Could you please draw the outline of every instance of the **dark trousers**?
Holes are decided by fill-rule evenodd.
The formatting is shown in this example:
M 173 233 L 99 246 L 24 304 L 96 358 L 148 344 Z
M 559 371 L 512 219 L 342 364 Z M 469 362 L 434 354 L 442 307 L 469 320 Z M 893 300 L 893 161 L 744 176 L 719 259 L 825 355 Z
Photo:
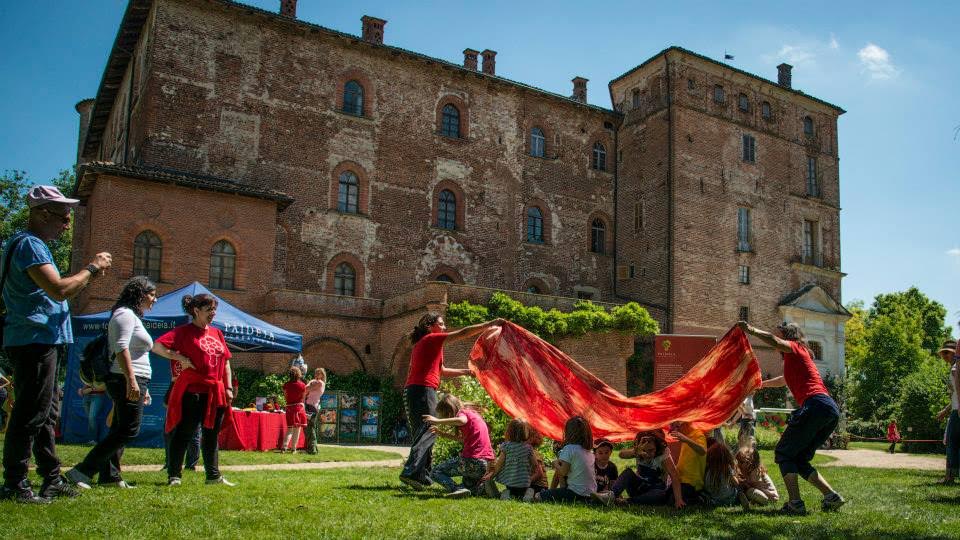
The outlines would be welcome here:
M 793 412 L 787 422 L 788 424 L 775 450 L 775 461 L 778 465 L 782 475 L 791 474 L 798 474 L 805 479 L 810 477 L 817 470 L 809 464 L 816 451 L 830 436 L 839 423 L 839 409 L 831 397 L 823 394 L 818 394 L 807 398 L 801 408 Z
M 946 444 L 946 465 L 956 476 L 960 467 L 960 417 L 957 410 L 952 410 L 948 418 L 945 436 Z
M 201 394 L 186 392 L 183 397 L 182 404 L 182 415 L 179 424 L 174 428 L 170 448 L 170 461 L 168 471 L 168 477 L 181 477 L 185 454 L 186 450 L 198 427 L 202 426 L 208 398 L 206 393 Z M 213 480 L 220 477 L 218 454 L 218 436 L 226 410 L 219 407 L 216 414 L 213 428 L 202 427 L 201 448 L 207 480 Z
M 19 488 L 26 487 L 31 448 L 37 465 L 37 471 L 46 484 L 60 476 L 60 461 L 56 453 L 55 432 L 59 409 L 59 395 L 56 389 L 57 357 L 58 345 L 31 344 L 22 346 L 6 347 L 6 352 L 12 364 L 16 399 L 12 409 L 3 448 L 4 485 L 9 488 Z
M 188 444 L 185 455 L 184 467 L 191 470 L 195 470 L 200 460 L 201 428 L 198 426 Z M 168 432 L 164 432 L 163 436 L 165 448 L 165 454 L 164 469 L 169 470 L 170 460 L 170 449 L 174 431 Z
M 90 450 L 82 462 L 75 467 L 90 478 L 99 473 L 98 483 L 103 484 L 121 481 L 120 462 L 125 446 L 136 438 L 140 430 L 144 406 L 142 394 L 147 388 L 150 379 L 135 377 L 141 392 L 141 399 L 131 401 L 127 399 L 127 385 L 125 376 L 113 374 L 106 380 L 106 390 L 114 405 L 113 420 L 107 436 Z
M 313 405 L 305 404 L 305 410 L 308 416 L 308 423 L 305 430 L 305 447 L 307 452 L 314 455 L 318 450 L 317 446 L 318 436 L 318 424 L 320 416 L 317 408 Z
M 628 501 L 633 504 L 659 505 L 667 502 L 667 487 L 659 477 L 659 472 L 652 469 L 648 471 L 642 471 L 639 475 L 630 468 L 626 468 L 613 484 L 612 491 L 617 497 L 625 490 L 629 496 Z
M 436 415 L 437 395 L 435 388 L 417 385 L 409 385 L 404 390 L 404 394 L 408 418 L 408 425 L 413 435 L 409 457 L 405 464 L 401 475 L 412 478 L 416 480 L 429 482 L 432 465 L 432 449 L 437 437 L 429 431 L 430 425 L 422 421 L 422 415 Z

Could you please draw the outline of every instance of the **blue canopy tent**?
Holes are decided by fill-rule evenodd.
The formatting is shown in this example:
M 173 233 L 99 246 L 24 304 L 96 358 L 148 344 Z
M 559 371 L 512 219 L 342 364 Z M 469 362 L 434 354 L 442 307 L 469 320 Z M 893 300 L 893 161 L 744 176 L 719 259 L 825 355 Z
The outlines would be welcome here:
M 218 297 L 219 303 L 215 319 L 212 324 L 223 332 L 228 345 L 233 352 L 266 352 L 299 353 L 302 349 L 302 336 L 275 326 L 247 314 Z M 82 399 L 77 392 L 82 386 L 79 376 L 80 354 L 87 343 L 106 330 L 111 314 L 110 310 L 97 313 L 72 317 L 74 342 L 68 349 L 66 378 L 62 414 L 62 431 L 65 442 L 84 442 L 90 439 L 87 433 L 87 421 Z M 133 446 L 163 447 L 163 428 L 166 410 L 162 402 L 170 381 L 170 361 L 156 355 L 151 355 L 153 374 L 149 387 L 152 403 L 145 407 L 141 430 Z M 186 295 L 214 294 L 198 282 L 194 283 L 161 296 L 151 310 L 145 314 L 144 325 L 154 339 L 176 326 L 189 322 L 189 318 L 182 310 L 181 298 Z

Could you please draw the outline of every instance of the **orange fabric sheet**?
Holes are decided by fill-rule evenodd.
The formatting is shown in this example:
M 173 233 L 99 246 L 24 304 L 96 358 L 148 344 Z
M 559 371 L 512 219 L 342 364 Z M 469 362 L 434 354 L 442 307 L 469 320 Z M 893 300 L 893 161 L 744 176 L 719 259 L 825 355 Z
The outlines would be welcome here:
M 489 331 L 478 339 L 471 352 L 469 365 L 494 401 L 511 417 L 524 419 L 548 438 L 561 441 L 565 421 L 573 415 L 583 415 L 590 423 L 595 438 L 604 437 L 616 442 L 632 440 L 638 431 L 660 428 L 675 420 L 692 422 L 697 429 L 708 430 L 721 424 L 729 418 L 745 398 L 760 387 L 761 377 L 759 366 L 746 335 L 737 326 L 732 329 L 688 372 L 672 385 L 654 393 L 628 398 L 607 385 L 560 350 L 517 325 L 507 322 L 500 328 Z

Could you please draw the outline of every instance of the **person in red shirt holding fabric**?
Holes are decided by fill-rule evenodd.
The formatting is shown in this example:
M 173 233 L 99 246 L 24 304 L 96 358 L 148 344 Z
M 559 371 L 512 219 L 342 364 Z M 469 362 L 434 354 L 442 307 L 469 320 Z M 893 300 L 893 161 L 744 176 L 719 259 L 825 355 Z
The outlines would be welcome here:
M 294 366 L 289 369 L 288 380 L 283 386 L 286 404 L 285 412 L 288 428 L 279 452 L 284 453 L 288 448 L 295 455 L 301 432 L 308 421 L 305 410 L 304 399 L 306 392 L 306 385 L 302 380 L 303 375 L 299 367 Z
M 816 451 L 829 437 L 837 426 L 840 415 L 839 407 L 830 395 L 820 376 L 802 330 L 798 324 L 784 322 L 777 327 L 780 337 L 753 327 L 744 321 L 738 321 L 738 327 L 778 350 L 782 355 L 784 366 L 783 375 L 763 382 L 763 387 L 777 387 L 786 385 L 800 407 L 792 413 L 775 451 L 775 461 L 779 467 L 790 498 L 781 509 L 781 513 L 802 515 L 808 513 L 800 495 L 798 475 L 819 489 L 824 496 L 821 507 L 823 511 L 836 510 L 846 502 L 810 463 Z
M 234 485 L 222 476 L 218 467 L 218 435 L 225 416 L 229 413 L 234 394 L 229 360 L 232 356 L 221 331 L 211 325 L 218 303 L 217 297 L 207 294 L 199 294 L 195 296 L 185 295 L 182 300 L 183 310 L 192 317 L 192 322 L 177 327 L 158 338 L 155 342 L 163 347 L 156 353 L 172 360 L 189 359 L 189 366 L 185 361 L 183 370 L 176 379 L 170 392 L 165 429 L 172 434 L 168 472 L 168 486 L 179 486 L 186 449 L 198 426 L 202 425 L 201 451 L 208 484 Z
M 437 416 L 437 391 L 442 377 L 474 376 L 470 369 L 452 369 L 444 367 L 443 346 L 453 342 L 474 337 L 488 329 L 502 324 L 502 319 L 465 327 L 448 334 L 442 314 L 428 311 L 421 319 L 408 337 L 407 345 L 412 346 L 409 369 L 404 391 L 404 395 L 409 427 L 413 437 L 409 456 L 400 475 L 400 480 L 415 490 L 422 490 L 431 483 L 432 449 L 437 437 L 423 419 L 424 415 Z

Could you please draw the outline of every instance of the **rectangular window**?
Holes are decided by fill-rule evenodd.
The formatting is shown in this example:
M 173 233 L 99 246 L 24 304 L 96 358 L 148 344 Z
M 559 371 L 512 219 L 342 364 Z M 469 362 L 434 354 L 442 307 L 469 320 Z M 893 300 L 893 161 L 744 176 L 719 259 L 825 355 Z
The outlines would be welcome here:
M 635 218 L 634 223 L 635 229 L 635 233 L 638 233 L 643 230 L 644 226 L 644 204 L 642 201 L 635 204 Z
M 636 273 L 635 270 L 635 265 L 631 264 L 630 266 L 629 264 L 629 278 L 632 279 L 634 278 Z
M 817 159 L 814 157 L 808 157 L 807 179 L 806 183 L 807 187 L 807 195 L 811 197 L 819 197 L 821 196 L 819 183 L 817 173 Z
M 757 162 L 755 153 L 756 147 L 756 139 L 751 135 L 744 134 L 742 138 L 742 143 L 743 151 L 742 153 L 744 162 L 753 163 Z
M 746 252 L 751 251 L 750 235 L 750 210 L 747 208 L 738 208 L 737 249 L 739 251 Z
M 803 260 L 804 264 L 808 264 L 816 266 L 822 266 L 822 260 L 819 245 L 819 224 L 815 221 L 805 220 L 803 223 Z
M 747 321 L 748 323 L 749 319 L 749 308 L 746 306 L 739 306 L 738 320 Z
M 639 108 L 641 99 L 640 98 L 640 93 L 639 89 L 634 89 L 632 93 L 632 108 L 635 109 Z
M 750 284 L 750 270 L 749 266 L 743 265 L 739 265 L 739 275 L 738 280 L 740 284 Z
M 725 95 L 723 87 L 719 85 L 714 86 L 713 99 L 716 103 L 720 104 L 724 103 L 725 99 Z

